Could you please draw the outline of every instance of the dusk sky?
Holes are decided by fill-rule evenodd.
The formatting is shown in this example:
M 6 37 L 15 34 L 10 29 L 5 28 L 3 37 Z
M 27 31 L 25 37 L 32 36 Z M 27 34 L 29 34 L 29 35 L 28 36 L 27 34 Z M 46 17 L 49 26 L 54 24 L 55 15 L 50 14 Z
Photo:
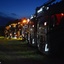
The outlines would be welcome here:
M 40 6 L 49 0 L 0 0 L 0 14 L 2 14 L 2 13 L 6 15 L 4 16 L 8 15 L 13 17 L 13 16 L 17 18 L 28 17 L 30 17 L 33 13 L 34 15 L 36 7 Z M 59 1 L 61 0 L 56 0 Z

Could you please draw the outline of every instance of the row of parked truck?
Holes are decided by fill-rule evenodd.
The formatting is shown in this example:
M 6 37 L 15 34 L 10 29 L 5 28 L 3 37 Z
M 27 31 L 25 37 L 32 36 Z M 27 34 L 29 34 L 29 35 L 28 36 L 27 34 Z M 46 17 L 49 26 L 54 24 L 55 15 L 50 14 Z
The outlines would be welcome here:
M 49 1 L 41 6 L 37 7 L 35 10 L 35 14 L 34 15 L 30 17 L 30 21 L 28 23 L 28 30 L 26 35 L 28 36 L 26 37 L 29 45 L 30 44 L 32 46 L 33 46 L 37 47 L 40 52 L 48 55 L 53 55 L 51 54 L 56 55 L 60 55 L 60 53 L 63 54 L 64 50 L 64 1 L 62 0 L 59 2 L 55 3 L 54 4 L 55 0 L 49 0 Z

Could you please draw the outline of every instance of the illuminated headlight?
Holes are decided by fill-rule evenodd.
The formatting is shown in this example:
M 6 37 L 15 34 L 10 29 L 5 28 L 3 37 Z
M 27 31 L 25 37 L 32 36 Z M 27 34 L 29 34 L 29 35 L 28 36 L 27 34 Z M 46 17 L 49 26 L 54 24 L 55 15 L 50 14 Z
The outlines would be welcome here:
M 11 27 L 11 25 L 8 26 Z
M 12 36 L 11 32 L 10 35 L 11 36 Z
M 34 25 L 31 26 L 34 27 Z
M 31 27 L 30 31 L 34 30 L 32 29 Z
M 35 43 L 33 38 L 32 43 L 33 45 Z
M 16 34 L 16 32 L 13 33 Z
M 47 22 L 44 22 L 44 26 L 48 25 L 47 24 Z
M 15 39 L 17 39 L 16 35 L 14 38 Z
M 49 8 L 50 7 L 47 7 L 47 11 Z
M 45 50 L 46 52 L 49 51 L 48 44 L 45 44 Z

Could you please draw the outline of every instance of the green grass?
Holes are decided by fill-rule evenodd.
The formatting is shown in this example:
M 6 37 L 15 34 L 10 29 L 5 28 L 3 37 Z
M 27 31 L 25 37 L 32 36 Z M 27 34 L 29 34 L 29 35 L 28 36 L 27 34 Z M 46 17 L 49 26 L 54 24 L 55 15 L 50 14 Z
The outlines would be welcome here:
M 31 59 L 35 59 L 42 60 L 43 56 L 39 54 L 37 49 L 32 47 L 30 47 L 28 46 L 26 41 L 23 41 L 13 40 L 2 38 L 0 38 L 0 59 L 4 60 L 8 59 L 9 60 L 13 59 L 26 58 L 30 59 L 29 58 Z

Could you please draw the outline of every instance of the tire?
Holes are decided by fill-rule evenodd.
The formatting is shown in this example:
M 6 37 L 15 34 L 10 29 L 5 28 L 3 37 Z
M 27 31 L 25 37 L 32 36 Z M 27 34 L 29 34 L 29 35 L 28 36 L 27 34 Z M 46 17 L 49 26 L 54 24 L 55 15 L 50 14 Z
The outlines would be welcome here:
M 38 49 L 40 52 L 45 54 L 49 54 L 49 47 L 46 39 L 44 42 L 45 37 L 41 36 L 39 36 L 37 40 L 37 45 Z

